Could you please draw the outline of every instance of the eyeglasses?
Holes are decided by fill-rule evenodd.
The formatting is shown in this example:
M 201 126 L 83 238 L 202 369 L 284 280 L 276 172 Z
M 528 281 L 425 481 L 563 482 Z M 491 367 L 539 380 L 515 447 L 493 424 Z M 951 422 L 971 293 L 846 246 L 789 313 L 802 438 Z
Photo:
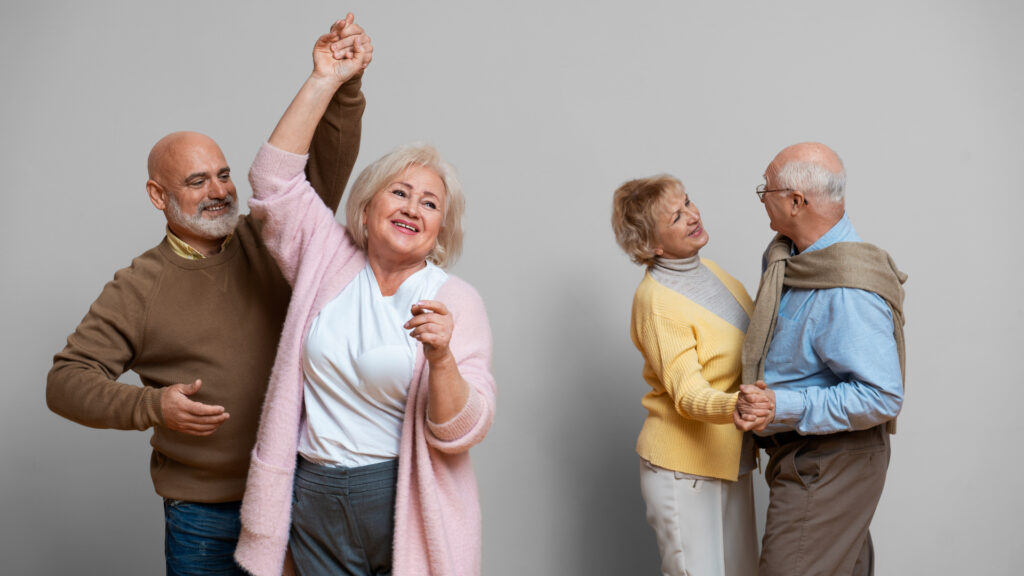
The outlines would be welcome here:
M 755 188 L 755 193 L 761 202 L 765 201 L 764 200 L 764 195 L 768 193 L 779 192 L 791 192 L 796 190 L 790 188 L 770 189 L 766 189 L 765 183 L 760 185 Z

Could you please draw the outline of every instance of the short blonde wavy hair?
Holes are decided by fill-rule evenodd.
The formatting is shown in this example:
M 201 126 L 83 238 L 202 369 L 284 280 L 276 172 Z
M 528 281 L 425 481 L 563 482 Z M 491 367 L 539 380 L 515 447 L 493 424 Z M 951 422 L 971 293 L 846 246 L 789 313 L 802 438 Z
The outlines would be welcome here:
M 612 226 L 617 242 L 634 263 L 651 266 L 655 258 L 654 245 L 657 239 L 655 230 L 657 214 L 667 198 L 685 194 L 685 188 L 679 179 L 667 174 L 661 174 L 650 177 L 631 180 L 621 185 L 615 192 L 613 198 Z
M 442 268 L 452 265 L 461 253 L 463 238 L 462 217 L 466 206 L 461 185 L 454 167 L 442 159 L 435 147 L 426 144 L 416 143 L 398 147 L 369 165 L 361 172 L 352 186 L 346 205 L 347 232 L 355 244 L 365 252 L 367 245 L 367 230 L 362 224 L 362 215 L 373 196 L 410 166 L 424 167 L 434 172 L 442 181 L 445 187 L 444 212 L 443 221 L 434 246 L 427 259 Z

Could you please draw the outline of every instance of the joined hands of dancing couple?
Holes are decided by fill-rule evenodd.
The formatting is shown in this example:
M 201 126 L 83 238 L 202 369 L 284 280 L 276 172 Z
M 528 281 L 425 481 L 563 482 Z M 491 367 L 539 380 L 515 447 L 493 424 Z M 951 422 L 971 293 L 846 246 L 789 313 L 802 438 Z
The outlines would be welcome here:
M 761 379 L 754 384 L 740 384 L 736 408 L 733 414 L 734 425 L 739 429 L 745 431 L 761 431 L 774 421 L 775 413 L 775 395 Z

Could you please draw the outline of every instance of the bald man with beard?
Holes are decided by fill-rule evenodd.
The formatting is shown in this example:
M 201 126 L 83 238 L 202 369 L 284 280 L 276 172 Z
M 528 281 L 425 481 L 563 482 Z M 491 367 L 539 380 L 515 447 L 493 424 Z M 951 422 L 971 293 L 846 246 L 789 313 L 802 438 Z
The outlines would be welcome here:
M 139 256 L 109 282 L 55 360 L 47 379 L 46 402 L 53 412 L 88 427 L 152 431 L 151 474 L 156 492 L 164 498 L 167 574 L 244 574 L 232 560 L 240 528 L 239 511 L 264 396 L 292 290 L 261 240 L 261 225 L 248 215 L 239 217 L 237 194 L 228 163 L 216 142 L 197 132 L 175 132 L 156 142 L 149 156 L 147 190 L 151 203 L 167 217 L 166 235 L 158 245 Z M 316 131 L 307 168 L 308 177 L 331 210 L 337 208 L 358 153 L 364 106 L 360 74 L 339 88 Z M 335 58 L 349 58 L 356 37 L 372 55 L 370 40 L 349 16 L 331 27 Z M 120 383 L 116 379 L 130 369 L 139 376 L 143 387 Z
M 845 169 L 837 154 L 822 143 L 807 142 L 784 148 L 769 165 L 757 193 L 777 234 L 765 253 L 763 275 L 743 347 L 743 381 L 734 421 L 739 429 L 755 431 L 756 442 L 770 457 L 764 474 L 771 492 L 758 574 L 765 576 L 873 574 L 874 558 L 869 526 L 882 492 L 890 456 L 889 435 L 903 403 L 904 348 L 902 303 L 904 275 L 886 252 L 861 240 L 845 212 Z M 763 417 L 751 422 L 740 417 L 749 410 L 754 414 L 759 400 L 771 407 Z

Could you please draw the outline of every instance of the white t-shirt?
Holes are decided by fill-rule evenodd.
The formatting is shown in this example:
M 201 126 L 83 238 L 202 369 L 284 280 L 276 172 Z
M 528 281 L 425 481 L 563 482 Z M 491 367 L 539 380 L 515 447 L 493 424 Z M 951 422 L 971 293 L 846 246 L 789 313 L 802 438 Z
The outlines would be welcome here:
M 406 279 L 393 296 L 383 297 L 369 263 L 314 319 L 306 340 L 303 356 L 305 422 L 299 443 L 299 453 L 307 460 L 324 465 L 357 467 L 397 458 L 407 396 L 413 373 L 418 343 L 403 326 L 412 316 L 410 309 L 415 302 L 433 298 L 448 276 L 444 271 L 428 262 L 426 266 Z

